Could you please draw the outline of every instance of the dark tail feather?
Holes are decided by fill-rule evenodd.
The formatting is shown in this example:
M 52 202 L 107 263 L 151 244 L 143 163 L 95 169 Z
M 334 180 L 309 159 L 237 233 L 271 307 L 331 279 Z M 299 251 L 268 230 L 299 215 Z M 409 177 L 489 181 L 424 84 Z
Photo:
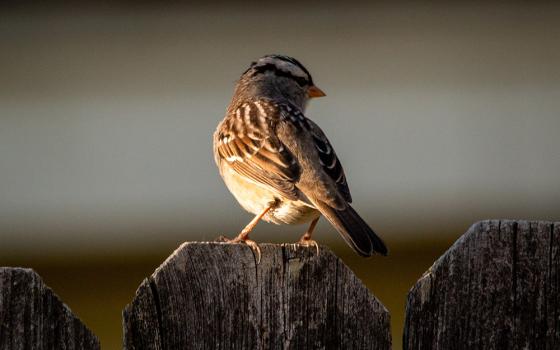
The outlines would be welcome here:
M 348 244 L 359 254 L 366 257 L 371 256 L 376 253 L 383 255 L 387 255 L 388 251 L 384 243 L 349 204 L 345 210 L 337 210 L 322 202 L 314 203 L 321 212 L 343 237 Z

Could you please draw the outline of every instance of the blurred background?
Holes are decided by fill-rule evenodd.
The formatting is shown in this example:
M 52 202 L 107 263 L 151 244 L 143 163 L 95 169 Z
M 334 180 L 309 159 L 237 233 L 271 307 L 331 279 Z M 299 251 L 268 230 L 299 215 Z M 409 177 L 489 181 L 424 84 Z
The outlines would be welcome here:
M 186 3 L 163 1 L 86 2 L 79 6 L 64 2 L 36 4 L 29 1 L 5 2 L 0 7 L 0 265 L 32 267 L 100 338 L 104 349 L 121 349 L 120 310 L 131 300 L 138 285 L 184 240 L 210 241 L 221 235 L 233 236 L 252 218 L 236 204 L 220 179 L 212 159 L 211 134 L 223 116 L 237 78 L 255 58 L 270 53 L 290 54 L 304 63 L 328 97 L 312 101 L 306 113 L 327 133 L 344 165 L 357 210 L 386 241 L 391 251 L 390 257 L 365 260 L 354 255 L 330 226 L 322 221 L 314 238 L 332 248 L 358 275 L 391 312 L 395 349 L 400 348 L 406 293 L 416 280 L 474 221 L 490 218 L 560 219 L 560 66 L 560 4 L 551 2 L 381 3 L 291 2 Z M 251 237 L 260 242 L 295 242 L 306 227 L 274 226 L 263 222 Z

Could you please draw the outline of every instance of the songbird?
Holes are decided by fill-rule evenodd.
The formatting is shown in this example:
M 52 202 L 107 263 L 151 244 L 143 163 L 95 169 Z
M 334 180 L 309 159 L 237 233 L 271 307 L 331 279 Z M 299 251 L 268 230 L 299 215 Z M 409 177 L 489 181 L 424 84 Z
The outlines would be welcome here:
M 220 122 L 213 136 L 213 148 L 215 160 L 226 186 L 243 208 L 256 216 L 231 242 L 244 242 L 260 253 L 257 244 L 249 238 L 249 234 L 260 220 L 280 224 L 299 224 L 310 222 L 310 226 L 297 243 L 318 246 L 312 239 L 312 233 L 321 215 L 325 217 L 359 255 L 367 257 L 377 253 L 387 256 L 387 249 L 384 243 L 351 206 L 352 199 L 342 166 L 331 144 L 319 126 L 305 116 L 304 112 L 309 99 L 325 96 L 324 92 L 315 85 L 309 71 L 296 59 L 282 55 L 266 55 L 251 64 L 240 77 L 224 119 Z

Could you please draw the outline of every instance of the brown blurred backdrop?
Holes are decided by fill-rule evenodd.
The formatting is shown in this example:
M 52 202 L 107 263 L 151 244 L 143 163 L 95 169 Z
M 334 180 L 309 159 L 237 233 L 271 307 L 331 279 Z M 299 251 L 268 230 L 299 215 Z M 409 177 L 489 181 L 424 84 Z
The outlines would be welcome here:
M 446 248 L 476 220 L 492 218 L 560 219 L 560 152 L 557 140 L 560 126 L 560 4 L 543 2 L 395 3 L 277 2 L 200 3 L 156 2 L 91 2 L 79 7 L 62 2 L 39 5 L 24 1 L 0 4 L 0 259 L 0 265 L 33 267 L 100 338 L 105 349 L 121 348 L 120 312 L 144 277 L 149 274 L 184 240 L 210 240 L 222 234 L 233 235 L 251 218 L 235 202 L 218 177 L 211 155 L 211 136 L 231 97 L 233 83 L 252 60 L 266 53 L 290 54 L 304 62 L 328 97 L 312 102 L 306 115 L 318 122 L 331 139 L 346 169 L 356 208 L 390 245 L 391 257 L 362 260 L 352 254 L 333 230 L 322 222 L 316 238 L 339 254 L 391 311 L 395 348 L 399 348 L 406 291 Z M 305 228 L 259 225 L 254 238 L 258 241 L 294 241 Z

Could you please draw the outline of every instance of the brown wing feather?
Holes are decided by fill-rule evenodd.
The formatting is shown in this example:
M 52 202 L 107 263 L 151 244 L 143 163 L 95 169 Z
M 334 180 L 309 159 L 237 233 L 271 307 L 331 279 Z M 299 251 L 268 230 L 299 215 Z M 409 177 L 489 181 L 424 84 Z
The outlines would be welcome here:
M 215 134 L 215 146 L 217 150 L 217 162 L 226 161 L 233 170 L 257 183 L 267 185 L 284 197 L 294 200 L 298 200 L 298 191 L 295 186 L 300 174 L 300 168 L 295 158 L 275 135 L 274 129 L 279 118 L 274 116 L 275 110 L 272 105 L 259 101 L 241 106 L 226 118 Z M 262 115 L 263 111 L 268 115 Z
M 348 203 L 352 203 L 352 198 L 350 192 L 342 165 L 335 152 L 334 149 L 325 135 L 319 127 L 311 120 L 307 119 L 310 131 L 312 134 L 313 141 L 318 154 L 323 169 L 335 183 L 339 192 Z

